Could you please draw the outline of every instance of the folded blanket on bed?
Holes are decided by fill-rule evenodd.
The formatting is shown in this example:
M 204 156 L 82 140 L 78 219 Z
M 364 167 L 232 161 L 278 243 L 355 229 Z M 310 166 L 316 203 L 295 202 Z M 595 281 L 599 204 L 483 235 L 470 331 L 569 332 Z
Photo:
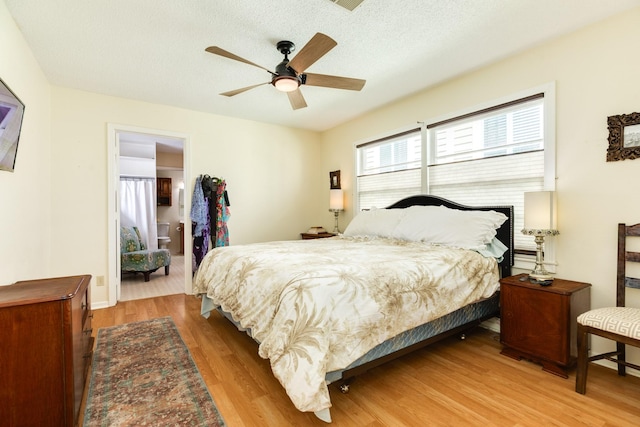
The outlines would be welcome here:
M 266 243 L 215 248 L 203 260 L 194 280 L 194 292 L 206 295 L 244 327 L 250 329 L 259 346 L 259 356 L 269 359 L 274 374 L 285 388 L 292 401 L 299 410 L 316 412 L 331 407 L 325 376 L 327 372 L 343 369 L 378 344 L 400 333 L 452 312 L 463 306 L 492 295 L 499 287 L 497 261 L 474 251 L 385 238 L 339 236 L 327 239 Z

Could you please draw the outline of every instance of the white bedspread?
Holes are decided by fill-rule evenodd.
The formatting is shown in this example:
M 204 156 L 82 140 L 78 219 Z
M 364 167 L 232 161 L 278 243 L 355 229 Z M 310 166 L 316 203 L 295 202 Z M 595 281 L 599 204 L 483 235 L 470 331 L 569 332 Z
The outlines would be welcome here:
M 209 252 L 201 264 L 194 281 L 194 291 L 198 294 L 204 293 L 245 328 L 250 328 L 253 336 L 259 343 L 259 355 L 270 360 L 273 372 L 299 410 L 318 412 L 331 406 L 325 373 L 344 368 L 378 344 L 402 332 L 442 316 L 479 299 L 491 296 L 499 287 L 497 262 L 473 251 L 433 246 L 421 243 L 379 238 L 335 237 L 327 239 L 276 242 L 216 248 Z

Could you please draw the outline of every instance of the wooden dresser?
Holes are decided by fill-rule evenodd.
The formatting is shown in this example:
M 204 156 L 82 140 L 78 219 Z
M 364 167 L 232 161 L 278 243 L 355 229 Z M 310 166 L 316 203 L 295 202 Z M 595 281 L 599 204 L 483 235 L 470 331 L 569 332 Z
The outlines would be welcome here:
M 550 286 L 542 286 L 523 279 L 527 278 L 526 273 L 501 279 L 501 316 L 500 320 L 501 342 L 504 346 L 501 353 L 519 360 L 523 358 L 542 364 L 543 370 L 568 379 L 568 369 L 575 365 L 577 354 L 577 316 L 590 309 L 590 284 L 556 278 Z
M 0 286 L 0 421 L 1 425 L 16 426 L 74 426 L 77 422 L 93 348 L 90 302 L 90 275 L 76 276 L 16 282 L 12 285 Z

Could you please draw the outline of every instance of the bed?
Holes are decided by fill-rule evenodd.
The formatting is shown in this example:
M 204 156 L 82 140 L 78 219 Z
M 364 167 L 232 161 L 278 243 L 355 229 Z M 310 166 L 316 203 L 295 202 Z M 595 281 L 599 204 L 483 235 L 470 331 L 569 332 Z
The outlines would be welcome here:
M 206 317 L 216 309 L 257 342 L 259 355 L 270 360 L 272 370 L 298 410 L 315 413 L 322 421 L 331 422 L 328 384 L 339 382 L 345 390 L 351 378 L 373 367 L 451 335 L 462 332 L 499 313 L 499 277 L 509 275 L 513 260 L 513 206 L 468 207 L 433 196 L 419 195 L 404 199 L 386 208 L 359 213 L 341 236 L 325 239 L 273 242 L 215 248 L 205 256 L 194 278 L 194 292 L 202 297 L 202 314 Z

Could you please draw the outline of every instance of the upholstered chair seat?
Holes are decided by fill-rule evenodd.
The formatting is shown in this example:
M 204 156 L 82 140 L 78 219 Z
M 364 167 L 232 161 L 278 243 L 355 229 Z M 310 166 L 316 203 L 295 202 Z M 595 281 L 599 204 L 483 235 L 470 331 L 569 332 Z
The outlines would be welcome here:
M 148 250 L 141 238 L 140 233 L 137 227 L 128 227 L 122 226 L 120 232 L 121 246 L 121 272 L 139 272 L 143 273 L 145 282 L 150 281 L 150 274 L 163 266 L 165 269 L 165 275 L 168 275 L 171 261 L 171 256 L 168 249 Z
M 577 345 L 578 351 L 576 375 L 576 392 L 585 394 L 589 362 L 601 360 L 607 360 L 617 364 L 619 376 L 626 376 L 626 368 L 640 370 L 640 365 L 629 362 L 626 358 L 626 345 L 640 347 L 640 308 L 626 306 L 626 288 L 640 289 L 640 278 L 627 275 L 627 263 L 640 263 L 640 252 L 627 250 L 627 239 L 637 239 L 640 235 L 640 224 L 628 226 L 622 222 L 618 226 L 618 246 L 616 285 L 616 306 L 612 306 L 590 310 L 577 317 Z M 593 335 L 610 340 L 615 341 L 615 350 L 602 353 L 590 353 L 590 339 Z
M 580 315 L 577 319 L 578 323 L 604 331 L 640 340 L 640 309 L 629 307 L 606 307 L 604 308 L 594 309 Z

